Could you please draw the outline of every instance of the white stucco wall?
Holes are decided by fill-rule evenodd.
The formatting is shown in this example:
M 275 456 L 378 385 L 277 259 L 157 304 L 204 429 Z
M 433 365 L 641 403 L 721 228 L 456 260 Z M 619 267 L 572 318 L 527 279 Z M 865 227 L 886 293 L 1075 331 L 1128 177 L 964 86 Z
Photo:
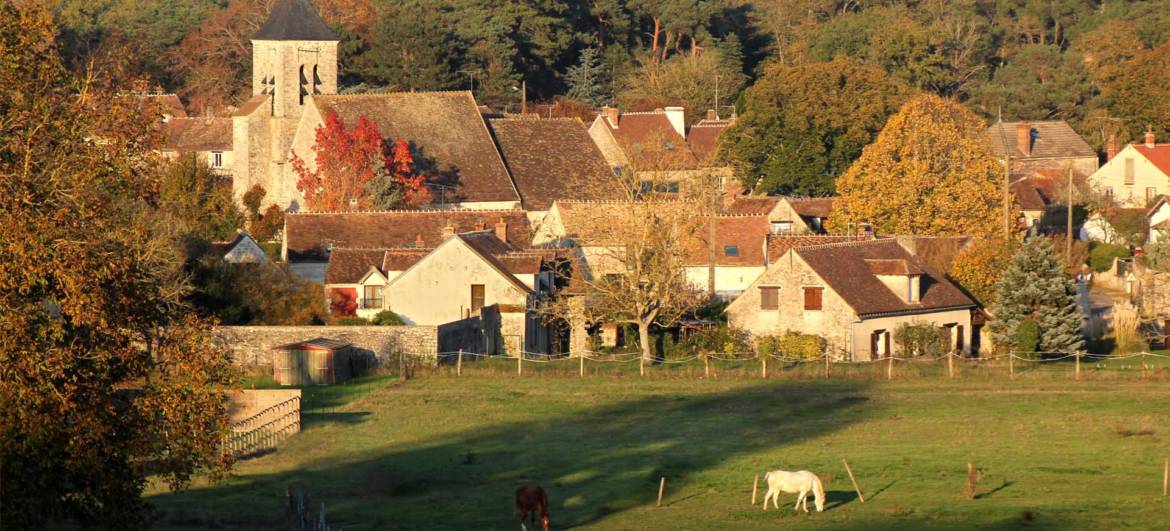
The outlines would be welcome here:
M 757 266 L 715 266 L 715 290 L 717 294 L 735 296 L 742 292 L 767 269 L 762 265 Z M 687 281 L 693 286 L 700 289 L 706 290 L 708 286 L 709 267 L 705 265 L 687 266 L 685 269 Z
M 1099 168 L 1090 178 L 1090 182 L 1096 192 L 1104 194 L 1106 188 L 1111 188 L 1114 199 L 1120 206 L 1128 208 L 1147 207 L 1146 188 L 1155 188 L 1155 194 L 1170 194 L 1170 178 L 1154 165 L 1131 145 L 1127 145 L 1115 156 Z M 1134 159 L 1134 185 L 1125 185 L 1125 159 Z
M 471 284 L 484 284 L 484 305 L 500 304 L 515 305 L 526 305 L 528 295 L 482 259 L 458 239 L 452 238 L 442 244 L 426 257 L 397 277 L 387 287 L 385 296 L 389 308 L 399 314 L 407 324 L 437 325 L 461 319 L 471 304 Z

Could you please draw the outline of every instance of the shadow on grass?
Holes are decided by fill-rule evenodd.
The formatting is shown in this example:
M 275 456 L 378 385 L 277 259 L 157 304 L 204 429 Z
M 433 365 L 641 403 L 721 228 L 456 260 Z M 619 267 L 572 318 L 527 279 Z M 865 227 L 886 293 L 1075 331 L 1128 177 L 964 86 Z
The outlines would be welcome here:
M 977 500 L 987 498 L 1011 486 L 1015 482 L 1004 480 L 1002 484 L 995 488 L 989 491 L 983 493 L 977 494 L 973 497 Z
M 325 461 L 300 463 L 294 471 L 243 476 L 233 483 L 164 497 L 169 505 L 201 506 L 225 515 L 239 528 L 263 528 L 280 521 L 283 486 L 296 480 L 307 485 L 314 498 L 330 507 L 330 525 L 353 529 L 489 529 L 515 526 L 511 496 L 519 483 L 540 483 L 549 493 L 554 527 L 563 528 L 593 524 L 610 515 L 654 504 L 660 477 L 667 477 L 667 504 L 674 504 L 670 488 L 743 453 L 767 456 L 797 442 L 836 431 L 867 417 L 864 383 L 786 382 L 759 383 L 717 393 L 692 392 L 682 388 L 589 409 L 571 408 L 571 413 L 448 433 L 437 427 L 432 439 L 409 447 L 391 446 L 356 455 L 327 457 Z M 477 415 L 475 403 L 452 403 L 451 414 Z M 829 496 L 835 507 L 853 500 L 855 493 L 835 491 Z M 325 417 L 311 422 L 362 422 L 366 415 L 359 413 L 351 417 Z M 812 409 L 817 415 L 796 415 L 796 411 Z M 441 425 L 442 417 L 425 420 Z

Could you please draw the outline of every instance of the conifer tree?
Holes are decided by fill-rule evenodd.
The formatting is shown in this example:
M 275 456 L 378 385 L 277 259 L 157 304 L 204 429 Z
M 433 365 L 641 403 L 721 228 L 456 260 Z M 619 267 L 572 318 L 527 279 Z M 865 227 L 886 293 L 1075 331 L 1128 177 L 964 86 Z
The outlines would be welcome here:
M 1062 264 L 1045 238 L 1035 238 L 1025 244 L 1013 257 L 997 287 L 998 299 L 993 308 L 995 319 L 990 325 L 996 343 L 1015 346 L 1017 339 L 1017 330 L 1021 323 L 1028 320 L 1035 322 L 1040 331 L 1039 350 L 1043 352 L 1070 352 L 1080 349 L 1084 343 L 1081 333 L 1082 315 L 1077 305 L 1077 292 L 1072 280 L 1064 273 Z
M 581 52 L 578 64 L 569 68 L 566 75 L 566 79 L 569 89 L 566 95 L 570 98 L 579 101 L 598 107 L 604 104 L 606 100 L 601 88 L 604 76 L 598 50 L 592 47 L 586 47 Z

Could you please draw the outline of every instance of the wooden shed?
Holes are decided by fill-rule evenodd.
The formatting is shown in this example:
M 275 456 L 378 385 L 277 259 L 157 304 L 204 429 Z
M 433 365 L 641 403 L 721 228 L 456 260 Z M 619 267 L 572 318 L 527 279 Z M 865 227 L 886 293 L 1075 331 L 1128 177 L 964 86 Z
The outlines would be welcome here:
M 315 385 L 327 385 L 343 382 L 357 375 L 364 367 L 364 359 L 357 355 L 350 343 L 322 338 L 316 338 L 310 340 L 282 345 L 273 348 L 274 379 L 278 385 L 294 386 Z

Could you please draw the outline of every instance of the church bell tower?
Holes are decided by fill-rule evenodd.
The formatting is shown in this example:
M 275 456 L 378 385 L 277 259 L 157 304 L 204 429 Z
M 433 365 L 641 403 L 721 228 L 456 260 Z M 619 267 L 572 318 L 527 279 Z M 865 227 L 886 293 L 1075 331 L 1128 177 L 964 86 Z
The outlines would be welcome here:
M 307 0 L 280 0 L 265 23 L 253 38 L 253 95 L 271 95 L 272 116 L 279 118 L 299 118 L 307 95 L 337 94 L 337 50 L 339 39 L 320 17 Z

